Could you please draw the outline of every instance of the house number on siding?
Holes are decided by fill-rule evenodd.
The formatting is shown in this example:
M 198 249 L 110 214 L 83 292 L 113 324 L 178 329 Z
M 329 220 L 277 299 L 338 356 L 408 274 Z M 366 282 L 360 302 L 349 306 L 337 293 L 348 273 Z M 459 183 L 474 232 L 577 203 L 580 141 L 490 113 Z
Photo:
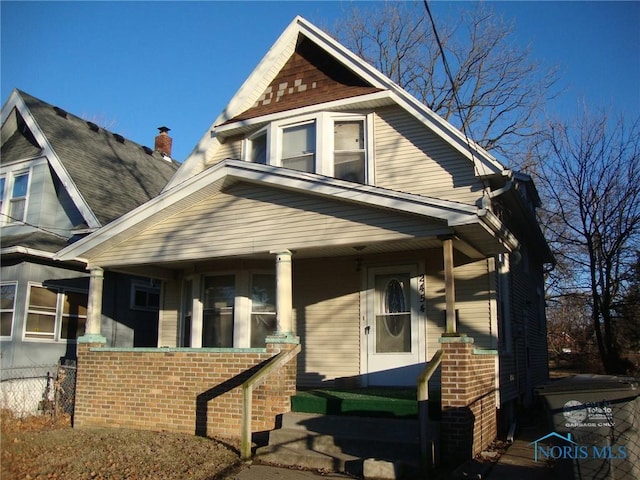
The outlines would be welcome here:
M 426 299 L 425 290 L 425 276 L 426 275 L 422 274 L 419 277 L 419 294 L 420 308 L 420 312 L 425 312 L 425 297 Z

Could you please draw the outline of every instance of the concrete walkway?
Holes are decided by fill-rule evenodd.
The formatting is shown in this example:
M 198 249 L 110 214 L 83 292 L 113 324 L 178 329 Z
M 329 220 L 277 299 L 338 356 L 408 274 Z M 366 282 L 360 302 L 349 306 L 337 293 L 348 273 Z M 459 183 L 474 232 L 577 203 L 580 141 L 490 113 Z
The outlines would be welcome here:
M 457 469 L 452 478 L 500 480 L 556 480 L 573 479 L 571 462 L 557 462 L 550 464 L 543 461 L 534 462 L 534 449 L 531 443 L 547 433 L 539 424 L 530 424 L 520 428 L 513 443 L 509 446 L 506 452 L 501 455 L 497 463 L 481 463 L 474 460 Z
M 245 466 L 238 472 L 228 477 L 227 480 L 316 480 L 327 479 L 340 480 L 349 479 L 353 480 L 353 477 L 336 473 L 327 473 L 323 474 L 316 472 L 292 469 L 287 468 L 255 464 L 251 464 Z

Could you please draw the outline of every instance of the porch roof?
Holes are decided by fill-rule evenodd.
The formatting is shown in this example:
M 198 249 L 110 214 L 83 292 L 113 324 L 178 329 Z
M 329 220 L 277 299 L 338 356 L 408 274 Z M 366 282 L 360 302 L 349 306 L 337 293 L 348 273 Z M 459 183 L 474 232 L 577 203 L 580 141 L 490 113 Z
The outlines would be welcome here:
M 517 241 L 490 211 L 465 204 L 348 182 L 315 174 L 235 160 L 225 160 L 164 193 L 85 238 L 60 251 L 55 257 L 61 261 L 81 258 L 89 264 L 104 267 L 155 265 L 169 266 L 199 259 L 241 256 L 259 258 L 278 248 L 295 248 L 297 256 L 335 256 L 347 254 L 420 249 L 438 246 L 440 236 L 455 236 L 457 248 L 472 258 L 517 249 Z M 275 207 L 282 220 L 277 224 L 266 224 Z M 321 219 L 323 227 L 322 233 L 315 227 Z M 274 225 L 280 225 L 279 236 L 274 233 Z M 240 217 L 247 211 L 255 217 Z M 243 209 L 233 210 L 243 201 Z M 255 225 L 256 217 L 263 225 Z M 300 222 L 305 227 L 295 228 Z

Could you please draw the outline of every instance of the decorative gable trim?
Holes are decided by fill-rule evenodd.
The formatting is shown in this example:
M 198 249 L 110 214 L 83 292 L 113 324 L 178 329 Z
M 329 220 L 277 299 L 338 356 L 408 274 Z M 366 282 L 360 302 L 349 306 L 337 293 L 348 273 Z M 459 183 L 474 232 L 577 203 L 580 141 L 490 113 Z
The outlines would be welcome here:
M 14 108 L 19 113 L 35 139 L 42 149 L 42 155 L 46 157 L 51 167 L 56 174 L 88 226 L 92 228 L 97 228 L 101 226 L 99 221 L 78 189 L 75 183 L 45 135 L 17 90 L 14 90 L 3 107 L 1 115 L 1 121 L 3 125 Z

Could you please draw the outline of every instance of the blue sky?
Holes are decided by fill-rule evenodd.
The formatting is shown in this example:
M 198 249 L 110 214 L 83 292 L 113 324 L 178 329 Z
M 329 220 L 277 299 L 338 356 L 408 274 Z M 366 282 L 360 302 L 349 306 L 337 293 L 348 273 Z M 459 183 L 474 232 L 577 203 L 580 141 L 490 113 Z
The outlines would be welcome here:
M 18 88 L 142 144 L 152 146 L 157 127 L 167 125 L 174 140 L 173 157 L 180 161 L 184 160 L 235 92 L 293 18 L 299 14 L 321 27 L 330 25 L 346 11 L 349 2 L 216 2 L 212 1 L 190 2 L 12 2 L 2 0 L 1 5 L 1 95 L 3 104 L 13 89 Z M 613 114 L 639 115 L 640 105 L 640 2 L 489 2 L 496 11 L 515 23 L 514 41 L 523 46 L 531 45 L 533 57 L 545 65 L 558 65 L 562 73 L 563 94 L 548 106 L 551 113 L 567 116 L 573 115 L 582 99 L 590 106 L 609 108 Z M 431 3 L 436 22 L 443 20 L 446 12 L 463 4 L 440 1 Z

